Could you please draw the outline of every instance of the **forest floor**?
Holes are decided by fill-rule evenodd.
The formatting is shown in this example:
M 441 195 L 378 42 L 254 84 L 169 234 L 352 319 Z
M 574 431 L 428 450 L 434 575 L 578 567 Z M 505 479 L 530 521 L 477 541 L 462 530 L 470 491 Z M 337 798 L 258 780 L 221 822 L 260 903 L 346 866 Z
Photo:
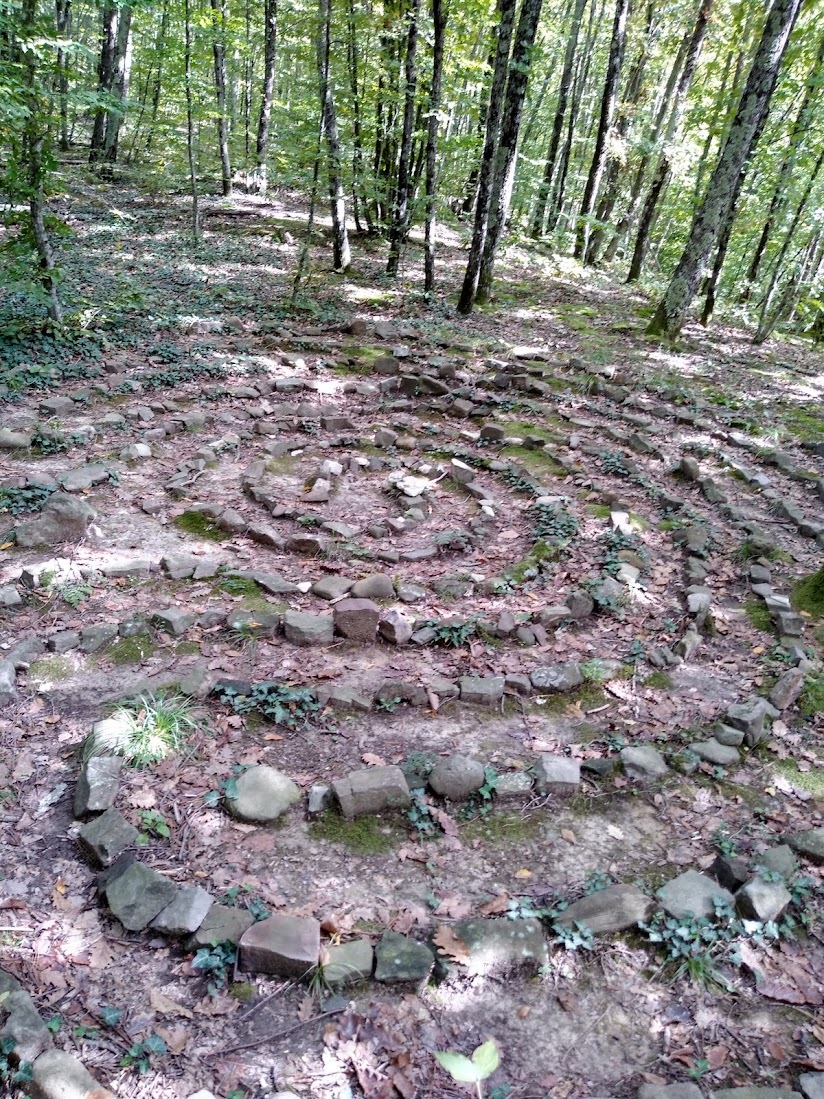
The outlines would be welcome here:
M 29 482 L 53 487 L 62 475 L 97 515 L 80 544 L 26 550 L 2 538 L 0 591 L 17 591 L 0 610 L 0 655 L 18 664 L 17 692 L 0 712 L 0 963 L 23 983 L 65 1047 L 120 1097 L 263 1096 L 280 1088 L 319 1098 L 468 1095 L 434 1062 L 433 1050 L 471 1051 L 493 1037 L 503 1058 L 485 1093 L 499 1098 L 633 1096 L 639 1084 L 695 1081 L 705 1091 L 745 1084 L 795 1088 L 799 1072 L 824 1071 L 822 867 L 804 858 L 788 877 L 795 928 L 734 921 L 685 973 L 669 947 L 707 928 L 676 919 L 663 943 L 641 930 L 557 939 L 539 970 L 463 974 L 459 963 L 441 983 L 353 985 L 331 1002 L 302 982 L 223 971 L 227 986 L 212 994 L 190 951 L 152 932 L 129 932 L 97 901 L 94 868 L 79 855 L 71 803 L 80 745 L 113 702 L 175 684 L 198 696 L 201 724 L 190 753 L 141 770 L 124 769 L 117 806 L 145 834 L 139 857 L 178 883 L 194 881 L 230 907 L 319 918 L 334 941 L 395 930 L 423 941 L 437 925 L 476 916 L 538 914 L 612 883 L 638 883 L 651 894 L 673 877 L 736 852 L 755 866 L 785 836 L 824 825 L 824 624 L 808 611 L 783 639 L 749 570 L 758 563 L 780 596 L 822 564 L 824 494 L 824 355 L 788 338 L 757 347 L 735 327 L 688 328 L 677 350 L 644 337 L 651 302 L 615 281 L 512 249 L 500 266 L 497 301 L 463 320 L 453 310 L 465 255 L 455 234 L 440 249 L 436 300 L 423 297 L 419 252 L 413 248 L 398 282 L 383 277 L 384 247 L 355 238 L 353 271 L 332 275 L 323 224 L 316 227 L 306 283 L 294 307 L 288 302 L 306 211 L 291 195 L 206 201 L 204 242 L 190 246 L 186 201 L 76 178 L 61 211 L 72 233 L 63 244 L 67 284 L 79 290 L 83 325 L 62 338 L 33 337 L 24 300 L 0 294 L 3 325 L 0 427 L 32 436 L 32 447 L 0 450 L 7 508 Z M 416 812 L 346 820 L 330 809 L 311 819 L 299 803 L 271 828 L 232 820 L 215 797 L 248 765 L 270 763 L 306 790 L 365 767 L 395 764 L 423 772 L 454 751 L 478 758 L 496 775 L 530 773 L 538 754 L 564 755 L 585 765 L 578 791 L 445 804 L 425 795 Z M 309 586 L 322 578 L 352 582 L 379 572 L 396 588 L 379 605 L 437 625 L 436 644 L 294 643 L 255 625 L 262 614 L 330 609 Z M 236 709 L 208 691 L 219 678 L 347 689 L 297 730 Z M 695 754 L 732 705 L 768 694 L 799 660 L 807 677 L 761 738 L 722 765 Z M 394 470 L 426 477 L 425 506 L 405 524 L 386 479 Z M 655 746 L 670 764 L 665 773 L 639 781 L 615 767 L 623 747 Z M 585 682 L 564 693 L 531 691 L 524 677 L 549 664 L 583 666 Z M 116 637 L 108 627 L 174 606 L 187 614 L 181 629 Z M 509 677 L 506 696 L 489 707 L 453 699 L 460 677 Z M 542 610 L 595 590 L 595 612 L 532 631 Z M 168 1052 L 146 1057 L 143 1074 L 120 1064 L 130 1045 L 160 1035 Z M 445 471 L 454 455 L 467 464 L 491 515 Z M 322 461 L 338 462 L 327 500 L 306 501 Z M 167 562 L 182 553 L 205 563 L 201 579 L 171 577 Z M 694 626 L 701 644 L 683 661 L 662 664 Z M 317 557 L 285 548 L 297 536 L 321 539 Z M 228 570 L 285 578 L 282 594 Z M 37 575 L 51 558 L 63 558 L 61 582 Z M 492 636 L 508 611 L 526 632 Z M 672 533 L 703 531 L 690 554 Z M 32 516 L 0 514 L 0 534 Z M 481 425 L 499 425 L 503 439 L 479 439 Z M 424 705 L 407 705 L 405 691 L 424 687 Z M 688 584 L 711 605 L 689 609 Z M 243 472 L 263 458 L 263 482 Z M 147 442 L 148 456 L 122 450 Z

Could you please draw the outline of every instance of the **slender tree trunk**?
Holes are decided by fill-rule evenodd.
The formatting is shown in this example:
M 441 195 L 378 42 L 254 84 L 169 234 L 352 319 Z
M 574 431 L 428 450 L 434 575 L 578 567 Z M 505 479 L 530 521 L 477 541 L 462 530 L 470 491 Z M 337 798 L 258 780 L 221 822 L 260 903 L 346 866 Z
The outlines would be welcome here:
M 70 148 L 68 117 L 69 61 L 65 49 L 59 48 L 57 52 L 57 83 L 59 99 L 60 127 L 60 148 L 62 152 L 68 152 Z M 63 39 L 67 39 L 71 36 L 72 20 L 72 11 L 71 0 L 56 0 L 56 28 L 58 36 Z
M 407 15 L 408 21 L 408 30 L 405 61 L 405 80 L 403 125 L 395 200 L 390 230 L 389 251 L 386 271 L 388 275 L 397 276 L 401 249 L 408 231 L 410 184 L 410 172 L 415 116 L 415 101 L 417 86 L 417 47 L 420 0 L 411 0 Z
M 516 0 L 498 0 L 498 16 L 497 41 L 487 116 L 485 137 L 479 172 L 473 232 L 468 261 L 458 306 L 458 313 L 469 314 L 474 305 L 487 231 L 493 182 L 493 176 L 503 110 L 510 50 L 516 10 Z
M 494 163 L 494 172 L 489 205 L 489 216 L 475 300 L 484 303 L 491 296 L 497 251 L 505 228 L 516 164 L 518 139 L 531 66 L 530 62 L 543 0 L 523 0 L 510 64 L 499 140 Z
M 364 187 L 364 157 L 361 115 L 360 54 L 357 37 L 356 16 L 354 0 L 349 0 L 347 26 L 348 37 L 347 46 L 353 119 L 353 147 L 352 162 L 353 188 L 353 214 L 357 231 L 361 231 L 360 216 L 362 213 L 369 233 L 373 232 L 373 223 Z
M 278 19 L 277 0 L 265 0 L 264 19 L 264 72 L 255 151 L 255 167 L 251 189 L 265 195 L 267 190 L 267 161 L 269 145 L 271 116 L 274 96 L 277 44 Z
M 113 90 L 120 102 L 118 107 L 107 112 L 104 138 L 103 159 L 110 165 L 116 162 L 120 130 L 124 119 L 130 83 L 132 59 L 132 39 L 131 32 L 132 10 L 131 6 L 123 6 L 120 10 L 118 25 L 114 66 L 116 75 L 113 85 Z
M 196 165 L 194 113 L 192 78 L 193 29 L 191 19 L 191 0 L 184 0 L 185 38 L 184 61 L 184 75 L 187 123 L 187 150 L 192 201 L 192 230 L 193 244 L 198 245 L 201 236 L 198 185 Z
M 464 198 L 459 211 L 461 215 L 468 216 L 472 211 L 476 199 L 483 148 L 483 142 L 487 123 L 492 85 L 492 74 L 494 70 L 497 45 L 489 54 L 487 62 L 487 68 L 490 74 L 489 80 L 485 83 L 483 97 L 479 111 L 476 127 L 476 132 L 479 144 L 479 154 L 470 171 L 463 189 Z
M 98 93 L 101 99 L 107 99 L 112 93 L 115 71 L 118 16 L 118 7 L 114 4 L 106 3 L 102 10 L 102 25 L 100 53 L 98 67 Z M 93 164 L 103 158 L 107 106 L 101 101 L 96 107 L 88 161 Z
M 38 258 L 40 282 L 46 295 L 48 315 L 55 324 L 63 324 L 63 310 L 59 295 L 55 258 L 45 224 L 46 203 L 44 183 L 45 171 L 45 141 L 48 127 L 38 87 L 38 58 L 31 41 L 36 35 L 36 0 L 23 0 L 19 32 L 25 46 L 13 48 L 12 56 L 19 62 L 22 73 L 26 111 L 22 135 L 22 148 L 29 213 L 29 224 Z
M 620 74 L 626 39 L 626 30 L 630 7 L 630 0 L 617 0 L 599 120 L 592 160 L 585 187 L 579 215 L 574 252 L 575 259 L 584 259 L 589 236 L 589 221 L 594 211 L 606 159 L 607 140 L 615 112 Z
M 811 107 L 821 87 L 822 68 L 824 64 L 824 34 L 820 39 L 816 57 L 807 79 L 805 93 L 792 127 L 787 150 L 780 166 L 767 216 L 753 254 L 747 273 L 747 282 L 741 296 L 742 301 L 748 300 L 752 286 L 757 280 L 761 264 L 774 226 L 786 203 L 788 187 L 797 159 L 798 149 L 812 122 Z
M 346 271 L 352 263 L 346 223 L 345 199 L 342 178 L 340 143 L 330 69 L 331 0 L 318 0 L 318 19 L 317 58 L 321 107 L 321 125 L 326 144 L 329 187 L 333 236 L 333 262 L 335 270 Z
M 162 89 L 163 65 L 169 21 L 169 0 L 163 0 L 161 22 L 156 47 L 157 61 L 152 93 L 150 122 L 145 147 L 145 153 L 149 155 L 156 129 Z
M 675 98 L 663 140 L 663 145 L 645 202 L 639 225 L 629 271 L 626 282 L 634 282 L 639 278 L 647 251 L 650 233 L 656 216 L 659 202 L 668 184 L 671 172 L 669 146 L 677 132 L 686 106 L 687 96 L 693 80 L 704 41 L 714 0 L 701 0 L 697 16 L 687 49 L 684 65 L 675 94 Z
M 800 8 L 801 0 L 774 0 L 733 122 L 703 199 L 696 212 L 684 251 L 666 292 L 648 328 L 649 333 L 675 338 L 681 330 L 708 258 L 731 207 L 738 177 L 752 153 L 767 113 L 786 47 Z
M 549 146 L 545 162 L 543 176 L 531 222 L 530 234 L 534 239 L 543 235 L 547 206 L 549 199 L 552 180 L 570 91 L 573 81 L 574 65 L 580 28 L 587 0 L 576 0 L 567 40 L 563 67 L 561 75 Z
M 425 292 L 431 294 L 435 288 L 435 233 L 437 186 L 437 162 L 440 102 L 442 90 L 445 34 L 448 16 L 443 0 L 431 0 L 431 13 L 434 31 L 432 81 L 429 94 L 426 152 L 426 213 L 424 258 L 425 280 Z
M 763 297 L 759 321 L 755 342 L 761 345 L 781 318 L 785 301 L 783 296 L 778 308 L 770 314 L 770 308 L 786 256 L 812 193 L 819 174 L 824 163 L 824 148 L 821 149 L 790 224 L 785 234 L 781 247 L 774 263 L 773 270 L 768 289 Z
M 213 58 L 214 80 L 218 112 L 216 122 L 218 141 L 218 148 L 221 166 L 221 184 L 224 197 L 230 196 L 232 192 L 232 177 L 229 144 L 229 132 L 227 112 L 227 73 L 225 47 L 225 25 L 226 21 L 225 0 L 210 0 L 213 38 L 212 42 Z
M 318 139 L 314 161 L 309 213 L 304 240 L 302 245 L 294 278 L 290 300 L 293 305 L 296 301 L 299 293 L 308 259 L 316 212 L 319 183 L 322 143 L 324 139 L 324 123 L 321 117 L 318 135 Z

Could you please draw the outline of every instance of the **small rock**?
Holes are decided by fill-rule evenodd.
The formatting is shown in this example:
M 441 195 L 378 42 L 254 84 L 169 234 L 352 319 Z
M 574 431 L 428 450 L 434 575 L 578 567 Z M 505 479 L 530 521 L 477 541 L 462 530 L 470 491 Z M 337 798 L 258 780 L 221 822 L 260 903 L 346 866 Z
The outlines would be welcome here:
M 455 754 L 438 761 L 429 778 L 429 784 L 436 793 L 452 801 L 462 801 L 467 799 L 485 783 L 484 764 L 465 755 Z
M 32 1066 L 32 1077 L 27 1089 L 31 1099 L 113 1099 L 111 1093 L 100 1085 L 79 1060 L 62 1050 L 48 1049 L 37 1057 Z
M 729 891 L 735 893 L 751 876 L 747 861 L 744 857 L 726 856 L 718 853 L 712 867 L 712 873 L 718 882 Z
M 560 795 L 572 795 L 578 792 L 581 783 L 579 761 L 568 757 L 552 755 L 548 753 L 539 753 L 535 765 L 536 787 L 540 793 L 556 793 Z
M 796 852 L 816 863 L 824 863 L 824 826 L 785 836 L 786 843 Z
M 110 808 L 82 827 L 77 837 L 80 848 L 99 865 L 105 867 L 111 865 L 118 856 L 137 839 L 138 830 L 126 820 L 118 810 Z
M 669 772 L 669 768 L 660 752 L 648 745 L 624 747 L 620 754 L 625 773 L 628 777 L 640 780 L 655 779 L 663 776 Z
M 394 585 L 390 576 L 382 573 L 376 573 L 368 576 L 356 582 L 351 589 L 351 597 L 375 600 L 390 599 L 395 597 Z
M 41 1018 L 34 1003 L 28 993 L 21 989 L 16 989 L 5 995 L 0 1005 L 0 1017 L 7 1016 L 0 1030 L 0 1042 L 9 1037 L 14 1040 L 11 1056 L 12 1062 L 20 1064 L 33 1061 L 53 1045 L 52 1035 Z
M 704 1099 L 701 1090 L 695 1083 L 683 1082 L 669 1085 L 645 1084 L 640 1087 L 637 1094 L 637 1099 Z
M 0 708 L 7 705 L 13 701 L 17 694 L 16 679 L 16 669 L 14 663 L 8 660 L 2 660 L 0 663 Z
M 689 870 L 669 881 L 657 891 L 656 895 L 665 911 L 678 920 L 691 916 L 709 918 L 714 916 L 717 899 L 731 905 L 734 903 L 732 894 L 717 882 L 696 870 Z
M 236 779 L 236 793 L 225 798 L 226 808 L 231 814 L 241 820 L 256 823 L 270 823 L 284 814 L 290 806 L 301 800 L 301 789 L 287 776 L 270 766 L 260 765 L 249 768 Z
M 627 929 L 648 918 L 654 906 L 652 899 L 635 886 L 617 884 L 585 896 L 574 902 L 560 914 L 556 922 L 563 926 L 571 927 L 579 922 L 584 924 L 595 934 L 605 934 Z
M 339 576 L 327 576 L 314 583 L 311 589 L 312 593 L 320 598 L 328 600 L 336 600 L 341 598 L 349 592 L 355 582 L 345 577 Z
M 136 931 L 145 929 L 155 917 L 173 901 L 177 888 L 172 881 L 141 863 L 135 862 L 121 875 L 110 882 L 106 890 L 106 900 L 112 912 L 128 930 Z
M 764 722 L 771 708 L 767 700 L 759 696 L 754 696 L 747 700 L 730 706 L 726 712 L 725 723 L 742 731 L 747 745 L 752 746 L 758 744 L 765 734 Z
M 105 811 L 113 805 L 119 789 L 119 781 L 123 760 L 117 756 L 101 756 L 90 757 L 82 767 L 75 790 L 73 807 L 75 817 L 81 817 L 88 813 Z
M 502 676 L 486 677 L 464 676 L 459 679 L 460 695 L 461 701 L 466 703 L 486 706 L 493 705 L 503 697 L 505 680 Z
M 244 971 L 271 974 L 276 976 L 300 978 L 311 972 L 317 966 L 320 955 L 320 923 L 312 918 L 283 915 L 275 915 L 254 924 L 241 936 L 239 947 L 240 966 Z
M 581 588 L 570 593 L 565 597 L 564 602 L 569 611 L 569 616 L 576 620 L 585 618 L 589 616 L 593 613 L 595 604 L 591 595 L 586 591 Z
M 785 710 L 794 704 L 798 699 L 804 687 L 805 675 L 804 671 L 796 667 L 786 670 L 779 678 L 770 692 L 769 701 L 777 710 Z
M 254 923 L 254 917 L 245 909 L 217 904 L 213 904 L 202 923 L 187 943 L 188 949 L 196 949 L 201 946 L 215 945 L 224 942 L 237 944 L 245 931 Z
M 810 1072 L 799 1075 L 798 1082 L 805 1099 L 824 1099 L 824 1072 Z
M 431 949 L 424 944 L 395 932 L 386 930 L 375 948 L 376 967 L 375 972 L 375 979 L 383 983 L 427 980 L 433 968 L 435 957 Z
M 716 1090 L 711 1093 L 711 1099 L 802 1099 L 801 1094 L 790 1089 L 751 1086 Z
M 573 690 L 583 684 L 583 676 L 578 663 L 566 663 L 568 664 L 550 665 L 537 668 L 532 671 L 530 676 L 533 687 L 537 690 L 566 691 Z
M 13 585 L 0 587 L 0 606 L 7 608 L 12 608 L 22 605 L 23 601 L 22 597 Z
M 326 981 L 332 985 L 342 985 L 354 983 L 371 978 L 374 961 L 374 953 L 371 943 L 365 939 L 358 939 L 324 948 L 323 974 Z
M 86 627 L 80 631 L 80 647 L 83 652 L 89 654 L 97 652 L 104 647 L 118 635 L 118 623 L 102 623 L 98 625 Z
M 548 963 L 548 948 L 540 921 L 533 918 L 513 920 L 500 918 L 496 919 L 473 919 L 461 920 L 451 925 L 451 930 L 466 950 L 468 957 L 462 958 L 461 965 L 456 965 L 445 958 L 437 957 L 438 971 L 449 973 L 453 971 L 462 977 L 467 976 L 503 975 L 527 968 L 536 970 Z
M 38 518 L 16 524 L 15 538 L 18 548 L 33 548 L 43 545 L 50 546 L 65 542 L 76 542 L 84 538 L 90 525 L 96 516 L 96 512 L 84 501 L 73 497 L 63 492 L 54 492 L 45 503 Z
M 333 644 L 334 636 L 334 622 L 332 617 L 328 615 L 317 615 L 295 611 L 287 611 L 283 617 L 284 632 L 288 641 L 301 646 L 317 646 Z
M 692 627 L 689 627 L 682 637 L 674 644 L 673 649 L 674 655 L 684 660 L 690 659 L 701 645 L 701 638 L 698 632 Z
M 782 882 L 766 881 L 761 876 L 756 876 L 739 889 L 736 895 L 736 905 L 740 914 L 746 918 L 767 922 L 777 920 L 792 901 L 792 896 Z
M 179 936 L 195 933 L 204 921 L 213 904 L 213 900 L 210 894 L 199 886 L 179 886 L 171 902 L 149 923 L 151 928 L 171 936 Z
M 333 613 L 334 617 L 334 627 L 338 632 L 349 639 L 365 643 L 373 642 L 376 637 L 381 612 L 381 608 L 369 598 L 346 598 L 335 604 Z
M 330 785 L 317 784 L 309 787 L 307 802 L 307 813 L 310 817 L 319 815 L 324 812 L 329 808 L 331 802 L 332 792 Z
M 708 741 L 690 744 L 690 750 L 702 760 L 723 767 L 732 766 L 740 762 L 740 756 L 737 748 L 723 744 L 711 737 Z
M 156 628 L 173 636 L 181 636 L 194 625 L 197 619 L 197 615 L 178 607 L 173 606 L 153 613 L 151 617 L 151 622 Z
M 797 871 L 798 863 L 792 849 L 788 844 L 782 844 L 769 849 L 758 856 L 756 860 L 759 868 L 763 868 L 775 873 L 781 874 L 785 881 L 789 881 Z
M 401 645 L 408 643 L 413 633 L 413 626 L 409 619 L 402 613 L 396 610 L 391 610 L 383 614 L 378 624 L 378 632 L 381 638 L 392 644 Z
M 378 813 L 387 809 L 405 809 L 412 802 L 404 775 L 400 767 L 391 765 L 370 768 L 350 773 L 346 778 L 333 781 L 332 786 L 339 803 L 343 816 L 349 819 L 368 814 Z

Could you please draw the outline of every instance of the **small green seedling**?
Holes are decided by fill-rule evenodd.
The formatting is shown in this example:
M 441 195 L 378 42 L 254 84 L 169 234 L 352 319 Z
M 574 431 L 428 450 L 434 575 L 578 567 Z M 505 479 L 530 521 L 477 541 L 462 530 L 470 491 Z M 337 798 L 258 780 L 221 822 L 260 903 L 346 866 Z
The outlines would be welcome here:
M 169 839 L 171 834 L 170 828 L 163 814 L 156 810 L 143 810 L 139 812 L 140 820 L 140 833 L 137 838 L 136 842 L 141 845 L 147 845 L 153 837 L 161 839 Z
M 500 1064 L 500 1054 L 495 1040 L 491 1040 L 476 1048 L 473 1053 L 471 1059 L 462 1054 L 446 1051 L 435 1051 L 435 1057 L 442 1068 L 457 1082 L 476 1084 L 478 1099 L 483 1099 L 482 1082 L 494 1073 Z
M 139 1074 L 144 1075 L 151 1069 L 151 1057 L 165 1055 L 168 1051 L 167 1046 L 163 1038 L 153 1032 L 141 1042 L 133 1043 L 120 1062 L 120 1067 L 136 1067 Z

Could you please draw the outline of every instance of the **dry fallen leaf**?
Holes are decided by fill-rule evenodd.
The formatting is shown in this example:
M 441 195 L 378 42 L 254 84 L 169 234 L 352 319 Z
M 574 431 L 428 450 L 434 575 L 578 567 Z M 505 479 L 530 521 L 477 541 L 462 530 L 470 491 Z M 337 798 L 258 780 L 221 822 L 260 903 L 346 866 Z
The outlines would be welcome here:
M 362 762 L 369 766 L 374 766 L 378 767 L 385 766 L 385 760 L 380 756 L 373 753 L 365 753 L 362 757 Z
M 180 1004 L 156 989 L 150 990 L 150 1004 L 153 1010 L 164 1015 L 178 1016 L 190 1019 L 194 1018 L 192 1010 Z
M 481 906 L 479 910 L 482 915 L 486 916 L 502 914 L 508 911 L 509 905 L 509 895 L 505 893 L 496 896 Z
M 561 837 L 571 844 L 576 844 L 577 840 L 574 832 L 569 829 L 561 829 L 560 833 Z
M 521 868 L 515 872 L 514 876 L 519 879 L 527 879 L 532 877 L 532 871 L 525 868 Z
M 306 1022 L 313 1018 L 316 1013 L 316 1003 L 313 996 L 308 993 L 302 999 L 298 1009 L 298 1019 L 302 1022 Z
M 458 937 L 449 925 L 443 925 L 437 929 L 432 938 L 440 953 L 459 963 L 463 964 L 467 962 L 470 956 L 466 946 Z

